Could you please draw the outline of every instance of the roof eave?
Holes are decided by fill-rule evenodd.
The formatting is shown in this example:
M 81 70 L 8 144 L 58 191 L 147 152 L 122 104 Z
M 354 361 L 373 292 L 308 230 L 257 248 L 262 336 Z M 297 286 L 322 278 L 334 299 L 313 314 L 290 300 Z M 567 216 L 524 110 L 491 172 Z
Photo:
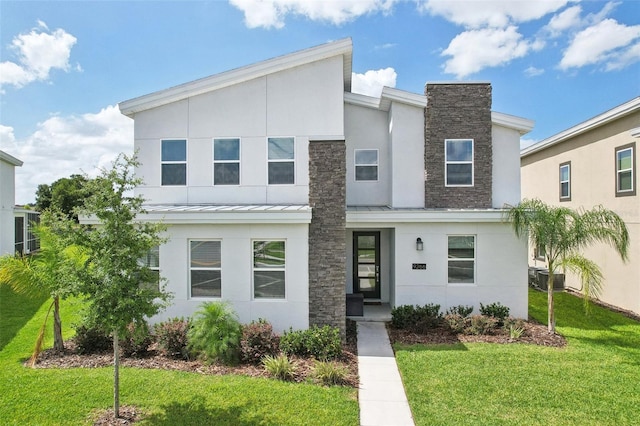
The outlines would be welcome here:
M 524 118 L 503 113 L 492 111 L 491 116 L 492 124 L 501 126 L 509 128 L 518 131 L 521 136 L 529 132 L 533 129 L 535 123 L 531 120 Z
M 23 165 L 23 161 L 20 160 L 8 154 L 3 151 L 0 151 L 0 159 L 11 164 L 12 165 L 17 167 L 21 167 Z

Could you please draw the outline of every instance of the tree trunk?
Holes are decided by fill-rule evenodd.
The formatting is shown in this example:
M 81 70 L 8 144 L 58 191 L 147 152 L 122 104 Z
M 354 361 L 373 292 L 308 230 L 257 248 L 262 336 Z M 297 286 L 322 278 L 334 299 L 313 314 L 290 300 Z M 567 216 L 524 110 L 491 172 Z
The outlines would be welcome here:
M 117 329 L 114 329 L 113 334 L 114 363 L 114 414 L 115 418 L 119 418 L 119 370 L 119 363 L 120 365 L 119 357 L 119 350 L 118 333 Z
M 554 277 L 553 264 L 549 263 L 547 287 L 548 303 L 548 332 L 555 335 L 555 324 L 554 301 Z
M 59 352 L 64 352 L 64 344 L 62 334 L 62 328 L 60 316 L 59 297 L 55 296 L 54 299 L 54 313 L 53 311 L 54 317 L 54 349 Z

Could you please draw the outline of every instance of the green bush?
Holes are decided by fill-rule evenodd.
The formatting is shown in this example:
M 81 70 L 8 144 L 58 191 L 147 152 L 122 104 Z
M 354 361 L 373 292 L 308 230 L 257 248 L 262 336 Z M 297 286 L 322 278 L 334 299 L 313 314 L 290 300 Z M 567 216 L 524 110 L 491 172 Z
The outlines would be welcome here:
M 316 361 L 312 371 L 312 377 L 318 382 L 326 386 L 337 385 L 341 385 L 347 383 L 348 370 L 345 366 L 334 362 L 330 362 Z
M 340 356 L 342 352 L 342 346 L 339 331 L 338 329 L 327 325 L 320 327 L 314 325 L 310 328 L 306 330 L 302 330 L 285 332 L 280 341 L 280 348 L 284 353 L 301 356 L 311 356 L 323 361 L 336 358 Z
M 220 361 L 226 364 L 234 364 L 238 362 L 241 333 L 241 326 L 235 313 L 227 302 L 207 302 L 202 304 L 192 320 L 192 324 L 187 333 L 188 343 L 188 349 L 196 353 L 206 362 Z
M 242 335 L 240 344 L 241 358 L 242 362 L 255 363 L 259 363 L 264 356 L 269 355 L 276 355 L 279 350 L 279 336 L 274 333 L 272 325 L 267 321 L 263 319 L 259 319 L 258 321 L 254 321 L 242 327 Z
M 452 332 L 457 334 L 460 333 L 464 333 L 471 324 L 470 318 L 456 313 L 449 313 L 444 316 L 444 321 L 447 326 Z
M 467 305 L 460 305 L 451 307 L 447 310 L 447 315 L 452 314 L 459 315 L 465 318 L 470 316 L 473 311 L 473 306 Z
M 293 380 L 296 370 L 295 364 L 291 361 L 288 358 L 284 353 L 277 356 L 266 355 L 262 360 L 262 362 L 268 374 L 283 381 L 288 381 Z
M 77 353 L 82 354 L 92 354 L 112 350 L 113 346 L 112 338 L 109 333 L 97 326 L 84 323 L 75 326 L 75 335 L 74 339 Z
M 189 359 L 188 343 L 187 334 L 190 326 L 189 321 L 182 318 L 172 318 L 167 321 L 156 324 L 154 328 L 159 349 L 162 354 L 168 357 L 178 359 Z
M 498 323 L 498 319 L 494 317 L 482 315 L 475 315 L 470 318 L 470 325 L 465 332 L 469 334 L 480 335 L 492 334 L 499 325 Z
M 143 321 L 138 323 L 133 322 L 128 325 L 124 334 L 120 340 L 119 345 L 123 355 L 126 357 L 141 357 L 146 355 L 148 347 L 153 343 L 153 337 L 150 332 L 147 322 Z
M 394 328 L 411 330 L 417 332 L 423 332 L 431 328 L 435 328 L 442 323 L 443 317 L 440 311 L 440 305 L 436 304 L 428 304 L 423 306 L 413 305 L 404 305 L 393 308 L 391 313 L 392 317 L 392 325 Z
M 499 325 L 502 325 L 505 319 L 509 317 L 509 308 L 503 305 L 499 301 L 485 306 L 480 302 L 480 313 L 483 315 L 495 318 L 498 320 Z

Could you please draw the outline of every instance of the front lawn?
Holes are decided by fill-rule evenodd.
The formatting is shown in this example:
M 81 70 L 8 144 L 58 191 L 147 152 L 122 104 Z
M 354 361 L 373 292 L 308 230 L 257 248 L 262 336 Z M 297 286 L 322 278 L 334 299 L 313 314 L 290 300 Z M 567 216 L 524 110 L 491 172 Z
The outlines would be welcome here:
M 357 390 L 346 387 L 321 387 L 317 385 L 286 383 L 271 379 L 236 376 L 214 376 L 191 373 L 131 368 L 123 368 L 120 374 L 121 404 L 135 406 L 147 415 L 140 425 L 201 425 L 205 424 L 232 425 L 358 425 Z M 113 368 L 31 369 L 22 366 L 22 361 L 29 357 L 38 329 L 49 305 L 45 302 L 29 321 L 23 321 L 24 325 L 0 353 L 0 396 L 0 416 L 2 424 L 13 425 L 35 424 L 42 425 L 77 424 L 91 424 L 90 414 L 108 408 L 112 405 Z M 77 320 L 78 302 L 62 302 L 65 338 L 70 337 L 72 323 Z M 19 310 L 11 318 L 28 317 L 33 314 L 33 308 L 22 303 L 19 297 L 2 293 L 2 307 L 10 303 Z M 2 314 L 0 329 L 4 329 L 8 316 Z
M 567 337 L 568 345 L 562 349 L 523 344 L 462 343 L 451 345 L 426 345 L 396 346 L 396 356 L 416 425 L 496 425 L 500 424 L 527 425 L 636 425 L 640 417 L 640 323 L 616 313 L 594 306 L 590 316 L 584 316 L 581 300 L 565 292 L 555 296 L 557 331 Z M 546 322 L 546 293 L 529 291 L 530 315 L 540 322 Z

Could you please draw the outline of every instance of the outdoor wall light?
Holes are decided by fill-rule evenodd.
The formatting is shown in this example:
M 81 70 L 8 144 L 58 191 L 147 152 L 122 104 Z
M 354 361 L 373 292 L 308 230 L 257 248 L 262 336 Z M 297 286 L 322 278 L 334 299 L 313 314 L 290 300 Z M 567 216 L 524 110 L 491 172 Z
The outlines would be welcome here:
M 416 241 L 416 250 L 418 251 L 422 251 L 423 249 L 423 242 L 421 238 L 419 236 Z

